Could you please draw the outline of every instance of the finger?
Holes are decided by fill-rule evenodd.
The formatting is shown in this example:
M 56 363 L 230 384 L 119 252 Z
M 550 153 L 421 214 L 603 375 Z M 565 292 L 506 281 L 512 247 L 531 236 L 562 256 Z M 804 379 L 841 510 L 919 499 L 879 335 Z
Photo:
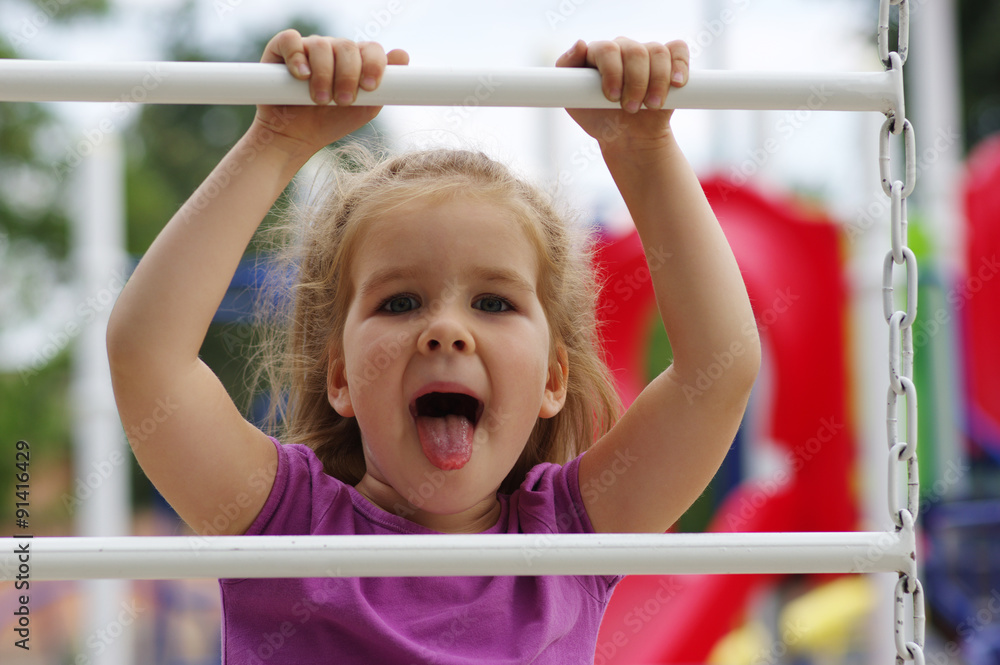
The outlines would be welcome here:
M 650 56 L 645 46 L 633 40 L 618 37 L 616 41 L 620 47 L 623 72 L 623 82 L 621 104 L 623 109 L 630 113 L 637 112 L 646 96 L 649 83 L 650 71 Z
M 683 40 L 676 40 L 670 42 L 666 45 L 670 52 L 672 64 L 671 67 L 671 83 L 676 87 L 681 87 L 686 84 L 689 78 L 690 68 L 690 53 L 688 45 Z
M 387 56 L 382 46 L 375 42 L 365 42 L 358 44 L 361 60 L 361 73 L 360 88 L 369 91 L 375 90 L 380 83 L 386 66 L 388 62 Z
M 652 109 L 660 109 L 663 105 L 670 86 L 672 64 L 670 51 L 665 45 L 655 42 L 644 44 L 649 54 L 649 83 L 644 101 L 646 107 Z
M 387 54 L 388 64 L 395 65 L 405 65 L 409 64 L 409 55 L 405 50 L 399 49 L 394 49 Z
M 587 44 L 582 40 L 577 40 L 570 48 L 557 59 L 556 64 L 557 67 L 580 67 L 586 65 L 587 55 Z
M 325 38 L 313 35 L 304 39 L 305 52 L 312 72 L 309 80 L 310 94 L 313 100 L 318 104 L 324 105 L 330 103 L 332 96 L 334 69 L 334 53 L 329 43 Z
M 277 34 L 270 40 L 265 48 L 260 61 L 266 63 L 285 63 L 294 77 L 302 79 L 308 78 L 310 70 L 304 49 L 302 36 L 295 29 L 288 29 Z
M 597 41 L 587 45 L 586 63 L 597 68 L 601 74 L 602 82 L 602 89 L 606 98 L 617 103 L 622 97 L 623 75 L 622 57 L 619 45 L 615 42 L 607 41 Z
M 340 39 L 332 40 L 334 57 L 334 72 L 333 91 L 336 104 L 341 105 L 351 105 L 355 100 L 361 76 L 362 62 L 361 54 L 357 44 L 352 41 Z

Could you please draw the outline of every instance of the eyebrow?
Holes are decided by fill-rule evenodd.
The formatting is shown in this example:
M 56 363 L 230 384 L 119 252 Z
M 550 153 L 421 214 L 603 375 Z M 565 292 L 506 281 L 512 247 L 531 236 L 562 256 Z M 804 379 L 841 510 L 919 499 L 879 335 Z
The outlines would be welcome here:
M 420 273 L 415 267 L 395 267 L 376 272 L 367 278 L 361 285 L 359 289 L 359 295 L 364 296 L 380 289 L 385 285 L 394 281 L 414 278 Z
M 526 278 L 516 271 L 500 267 L 479 267 L 472 270 L 469 276 L 471 280 L 504 284 L 516 289 L 535 294 L 536 288 Z M 359 295 L 366 296 L 397 280 L 412 279 L 418 277 L 422 272 L 415 267 L 394 267 L 372 273 L 359 287 Z
M 535 293 L 536 289 L 525 277 L 515 270 L 504 268 L 481 267 L 473 270 L 471 274 L 471 278 L 478 281 L 502 283 L 516 289 L 532 293 Z

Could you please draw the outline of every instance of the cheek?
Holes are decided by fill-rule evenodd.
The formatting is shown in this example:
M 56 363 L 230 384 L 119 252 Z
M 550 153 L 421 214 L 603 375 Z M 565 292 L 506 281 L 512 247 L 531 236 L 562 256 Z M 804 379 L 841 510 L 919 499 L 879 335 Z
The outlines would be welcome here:
M 349 376 L 354 376 L 359 379 L 361 385 L 368 385 L 377 381 L 381 375 L 392 368 L 404 354 L 408 340 L 408 336 L 400 333 L 387 333 L 369 328 L 360 329 L 352 340 L 354 352 L 348 356 L 348 368 Z

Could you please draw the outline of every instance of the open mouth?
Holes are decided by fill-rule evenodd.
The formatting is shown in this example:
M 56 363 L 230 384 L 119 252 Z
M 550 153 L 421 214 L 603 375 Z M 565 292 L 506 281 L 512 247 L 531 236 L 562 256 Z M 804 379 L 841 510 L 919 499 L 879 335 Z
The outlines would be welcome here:
M 417 398 L 411 409 L 411 414 L 415 417 L 422 417 L 441 418 L 451 415 L 461 416 L 465 418 L 475 426 L 482 415 L 483 405 L 477 398 L 461 393 L 430 392 Z
M 449 392 L 430 392 L 416 398 L 410 409 L 415 421 L 422 450 L 429 461 L 442 470 L 459 470 L 468 463 L 473 453 L 475 428 L 483 411 L 483 404 L 476 398 L 468 394 Z

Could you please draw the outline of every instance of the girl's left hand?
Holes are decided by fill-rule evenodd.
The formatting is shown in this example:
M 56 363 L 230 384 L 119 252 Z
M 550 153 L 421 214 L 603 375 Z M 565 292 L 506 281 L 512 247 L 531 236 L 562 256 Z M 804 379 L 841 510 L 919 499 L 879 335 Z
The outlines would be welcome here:
M 642 43 L 621 37 L 611 41 L 598 41 L 589 43 L 579 40 L 557 60 L 556 67 L 575 67 L 588 66 L 597 69 L 601 75 L 603 92 L 609 100 L 621 103 L 621 110 L 586 109 L 567 109 L 571 117 L 591 136 L 598 140 L 602 149 L 634 148 L 669 136 L 672 110 L 662 108 L 670 87 L 682 87 L 688 80 L 690 59 L 688 45 L 680 40 L 662 44 L 656 42 Z

